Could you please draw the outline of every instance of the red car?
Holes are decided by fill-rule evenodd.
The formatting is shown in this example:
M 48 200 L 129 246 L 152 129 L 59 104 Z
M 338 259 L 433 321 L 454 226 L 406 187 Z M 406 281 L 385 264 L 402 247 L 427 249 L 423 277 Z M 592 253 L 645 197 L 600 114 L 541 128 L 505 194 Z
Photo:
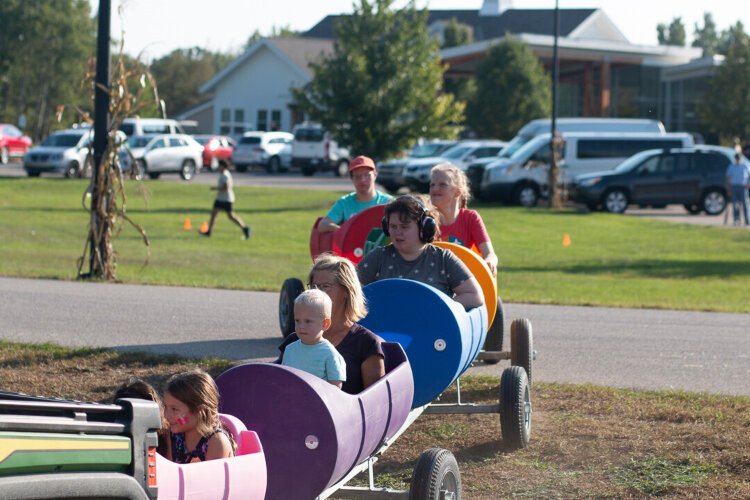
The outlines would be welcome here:
M 201 135 L 193 135 L 195 140 L 204 146 L 203 157 L 203 168 L 209 168 L 213 171 L 217 170 L 220 161 L 223 160 L 230 164 L 232 153 L 236 143 L 229 137 L 225 136 Z
M 24 135 L 18 128 L 13 125 L 0 123 L 0 164 L 7 164 L 10 157 L 22 157 L 31 146 L 32 142 L 30 138 Z

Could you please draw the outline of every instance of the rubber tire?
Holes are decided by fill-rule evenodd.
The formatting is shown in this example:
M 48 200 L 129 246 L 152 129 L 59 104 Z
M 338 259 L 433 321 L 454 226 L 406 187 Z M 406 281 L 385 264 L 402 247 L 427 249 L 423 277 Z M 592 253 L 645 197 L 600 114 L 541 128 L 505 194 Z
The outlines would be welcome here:
M 496 314 L 492 324 L 487 334 L 483 348 L 484 351 L 502 351 L 502 349 L 504 338 L 504 314 L 502 300 L 498 295 Z M 491 365 L 497 364 L 500 360 L 490 359 L 485 359 L 483 363 Z
M 312 176 L 315 172 L 316 171 L 314 168 L 304 167 L 303 166 L 302 171 L 303 175 L 307 177 L 308 177 Z
M 626 211 L 629 201 L 627 194 L 623 189 L 615 188 L 605 192 L 602 203 L 606 211 L 612 213 L 621 214 Z M 614 202 L 625 202 L 621 207 L 619 204 L 614 205 Z M 613 199 L 609 200 L 611 196 Z M 608 202 L 611 201 L 612 205 Z
M 526 318 L 522 318 L 513 320 L 510 330 L 511 366 L 519 366 L 525 370 L 528 380 L 530 386 L 533 380 L 533 373 L 532 369 L 533 357 L 533 341 L 532 326 L 530 320 Z
M 284 281 L 279 296 L 279 304 L 278 308 L 279 324 L 282 337 L 285 338 L 294 331 L 294 301 L 305 289 L 302 281 L 296 278 L 289 278 Z
M 40 172 L 28 172 L 27 170 L 27 176 L 30 177 L 40 177 Z
M 278 156 L 274 156 L 270 158 L 267 168 L 267 172 L 269 173 L 276 174 L 280 173 L 281 169 L 281 164 L 280 159 Z
M 715 188 L 713 188 L 706 191 L 703 195 L 701 199 L 701 209 L 705 211 L 709 215 L 718 215 L 722 213 L 727 207 L 727 198 L 724 192 Z M 715 210 L 712 206 L 711 208 L 707 207 L 706 200 L 712 197 L 712 195 L 716 195 L 718 199 L 722 199 L 723 201 L 722 206 L 720 210 Z M 713 204 L 709 204 L 710 207 Z
M 247 172 L 248 168 L 248 166 L 244 164 L 236 164 L 235 167 L 236 171 L 242 173 Z
M 531 432 L 531 388 L 525 371 L 519 366 L 505 368 L 501 376 L 499 401 L 500 405 L 500 419 L 502 439 L 507 448 L 511 450 L 518 450 L 528 446 Z
M 440 448 L 430 448 L 421 454 L 413 471 L 410 487 L 409 500 L 438 500 L 444 497 L 443 492 L 453 493 L 455 499 L 461 499 L 461 479 L 458 464 L 454 456 L 450 451 Z
M 72 178 L 79 177 L 80 168 L 77 161 L 72 161 L 68 163 L 68 164 L 64 172 L 64 178 Z
M 7 164 L 9 161 L 9 152 L 7 148 L 8 147 L 3 147 L 0 151 L 0 164 Z
M 698 215 L 701 211 L 701 209 L 699 205 L 693 204 L 683 204 L 684 208 L 692 215 Z
M 159 179 L 159 178 L 161 174 L 157 172 L 149 172 L 148 174 L 149 178 L 154 180 Z
M 337 177 L 346 177 L 349 173 L 348 167 L 349 163 L 349 162 L 345 160 L 341 160 L 336 166 L 334 172 Z
M 189 181 L 195 177 L 197 170 L 195 162 L 192 160 L 188 159 L 183 162 L 180 172 L 180 175 L 183 180 Z
M 539 200 L 539 190 L 534 185 L 528 184 L 523 184 L 515 189 L 513 197 L 515 203 L 523 207 L 531 208 L 537 205 Z

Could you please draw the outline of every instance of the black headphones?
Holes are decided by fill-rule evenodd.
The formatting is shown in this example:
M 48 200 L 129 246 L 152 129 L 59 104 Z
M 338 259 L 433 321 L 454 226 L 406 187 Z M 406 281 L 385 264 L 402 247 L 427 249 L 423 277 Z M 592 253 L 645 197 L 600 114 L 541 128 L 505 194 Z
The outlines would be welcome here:
M 437 233 L 437 223 L 434 218 L 430 216 L 428 210 L 418 198 L 410 195 L 404 195 L 404 198 L 408 197 L 416 202 L 421 210 L 421 213 L 417 221 L 420 241 L 423 243 L 431 243 L 434 239 Z M 385 236 L 390 237 L 388 226 L 388 216 L 384 216 L 381 221 L 382 230 Z

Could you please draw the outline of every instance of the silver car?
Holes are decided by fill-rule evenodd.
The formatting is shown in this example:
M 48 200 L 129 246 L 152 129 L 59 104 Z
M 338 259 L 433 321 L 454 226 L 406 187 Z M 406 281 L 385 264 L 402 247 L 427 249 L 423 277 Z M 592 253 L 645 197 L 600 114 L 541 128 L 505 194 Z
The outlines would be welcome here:
M 29 150 L 23 157 L 23 167 L 29 177 L 37 177 L 42 173 L 62 173 L 67 177 L 80 177 L 90 170 L 92 161 L 89 155 L 89 143 L 93 134 L 90 128 L 84 129 L 71 129 L 55 132 L 49 135 L 40 145 Z
M 294 136 L 288 132 L 270 131 L 272 132 L 255 131 L 245 133 L 239 140 L 232 153 L 232 161 L 238 172 L 245 172 L 251 166 L 262 166 L 270 173 L 276 173 L 288 169 L 291 163 L 291 146 Z
M 142 171 L 146 173 L 151 179 L 157 179 L 163 173 L 179 173 L 184 180 L 190 180 L 195 176 L 202 161 L 203 146 L 196 141 L 190 136 L 185 134 L 162 134 L 151 137 L 142 148 L 137 147 L 129 141 L 131 150 Z

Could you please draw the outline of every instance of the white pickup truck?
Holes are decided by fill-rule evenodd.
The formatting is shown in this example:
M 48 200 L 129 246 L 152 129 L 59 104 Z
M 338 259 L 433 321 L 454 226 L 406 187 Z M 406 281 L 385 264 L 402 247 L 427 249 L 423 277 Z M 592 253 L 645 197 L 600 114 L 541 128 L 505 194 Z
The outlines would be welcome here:
M 350 158 L 349 150 L 339 146 L 337 142 L 331 138 L 329 133 L 318 124 L 304 123 L 296 126 L 293 130 L 294 139 L 292 143 L 292 166 L 300 168 L 304 176 L 312 176 L 315 172 L 332 170 L 336 176 L 346 176 L 348 172 L 348 165 Z

